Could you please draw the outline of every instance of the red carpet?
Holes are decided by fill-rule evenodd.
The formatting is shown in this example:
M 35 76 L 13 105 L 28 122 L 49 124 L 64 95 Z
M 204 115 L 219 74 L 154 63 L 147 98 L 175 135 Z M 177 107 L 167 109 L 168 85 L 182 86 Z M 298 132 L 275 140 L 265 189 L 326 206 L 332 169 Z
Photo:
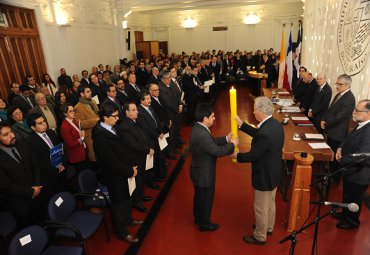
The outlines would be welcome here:
M 241 238 L 247 234 L 251 234 L 254 221 L 253 206 L 253 190 L 251 184 L 251 171 L 250 164 L 244 164 L 232 163 L 229 157 L 219 158 L 217 165 L 217 175 L 215 200 L 213 209 L 212 220 L 220 224 L 220 229 L 213 232 L 199 232 L 193 221 L 192 210 L 193 188 L 189 175 L 189 168 L 192 154 L 189 154 L 179 174 L 137 253 L 143 255 L 184 254 L 188 255 L 225 254 L 257 254 L 270 255 L 289 254 L 290 241 L 280 245 L 279 241 L 289 234 L 285 227 L 287 208 L 287 204 L 283 201 L 281 193 L 277 192 L 277 214 L 275 228 L 272 237 L 268 237 L 266 245 L 261 247 L 244 243 Z M 370 255 L 370 235 L 366 233 L 370 230 L 370 211 L 363 205 L 360 228 L 348 231 L 337 229 L 335 225 L 337 221 L 331 217 L 327 217 L 320 223 L 318 243 L 318 254 L 332 254 L 341 255 L 349 254 Z M 122 255 L 126 252 L 128 245 L 114 237 L 110 244 L 106 241 L 102 227 L 93 239 L 88 241 L 89 250 L 91 255 L 106 254 Z M 211 131 L 215 136 L 226 135 L 230 129 L 228 93 L 224 91 L 220 96 L 215 107 L 216 122 Z M 239 89 L 238 94 L 238 112 L 242 119 L 248 119 L 251 123 L 255 123 L 252 113 L 253 106 L 246 89 Z M 295 254 L 311 254 L 311 248 L 313 237 L 314 227 L 310 227 L 306 233 L 299 235 Z M 332 188 L 329 201 L 341 201 L 341 185 L 337 185 Z M 250 138 L 241 133 L 240 151 L 247 151 L 250 146 Z M 183 138 L 188 140 L 191 128 L 185 127 L 183 131 Z M 134 211 L 134 217 L 143 218 L 144 214 Z M 158 195 L 158 191 L 147 190 L 149 195 Z M 312 200 L 317 200 L 317 193 L 313 191 Z M 324 213 L 330 208 L 322 207 Z M 138 230 L 134 227 L 132 233 Z M 152 201 L 145 205 L 152 205 Z M 113 226 L 109 225 L 111 232 Z

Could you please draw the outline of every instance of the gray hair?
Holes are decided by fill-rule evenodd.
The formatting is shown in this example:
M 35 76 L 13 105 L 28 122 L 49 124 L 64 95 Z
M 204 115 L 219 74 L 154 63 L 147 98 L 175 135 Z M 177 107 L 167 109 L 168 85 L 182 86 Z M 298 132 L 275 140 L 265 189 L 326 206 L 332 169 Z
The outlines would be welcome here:
M 268 97 L 262 96 L 261 97 L 257 97 L 255 100 L 255 109 L 265 114 L 266 115 L 272 115 L 274 111 L 274 107 L 271 101 Z
M 344 74 L 340 75 L 337 79 L 339 80 L 343 80 L 345 84 L 346 85 L 350 87 L 352 82 L 352 80 L 350 76 L 346 74 Z

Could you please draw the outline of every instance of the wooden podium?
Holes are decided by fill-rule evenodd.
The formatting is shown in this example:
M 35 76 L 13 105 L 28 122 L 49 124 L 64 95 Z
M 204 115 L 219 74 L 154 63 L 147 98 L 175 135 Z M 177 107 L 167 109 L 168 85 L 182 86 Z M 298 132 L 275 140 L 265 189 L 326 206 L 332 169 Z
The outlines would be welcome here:
M 300 228 L 304 222 L 307 218 L 309 213 L 310 193 L 310 188 L 312 172 L 312 168 L 311 165 L 314 159 L 314 156 L 308 154 L 306 158 L 301 157 L 301 153 L 295 153 L 294 156 L 295 159 L 293 169 L 292 181 L 291 190 L 292 188 L 291 194 L 288 215 L 287 231 L 291 232 Z

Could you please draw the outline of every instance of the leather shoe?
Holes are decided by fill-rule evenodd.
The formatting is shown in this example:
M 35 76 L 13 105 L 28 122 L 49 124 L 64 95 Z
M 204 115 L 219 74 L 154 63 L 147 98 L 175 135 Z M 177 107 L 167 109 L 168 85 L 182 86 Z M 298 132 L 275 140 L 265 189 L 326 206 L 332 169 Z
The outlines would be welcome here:
M 132 206 L 139 211 L 145 213 L 148 211 L 146 207 L 142 205 L 138 206 L 136 205 Z
M 152 197 L 148 196 L 144 196 L 142 200 L 145 202 L 151 201 L 154 199 Z
M 352 229 L 357 228 L 359 227 L 355 225 L 351 225 L 345 222 L 338 222 L 340 223 L 336 224 L 336 227 L 342 229 Z
M 267 231 L 267 235 L 270 236 L 272 236 L 273 232 L 274 231 Z M 256 226 L 254 223 L 252 226 L 255 230 Z
M 199 229 L 201 232 L 208 231 L 214 231 L 218 229 L 219 229 L 219 224 L 215 223 L 211 223 L 207 225 L 199 225 Z
M 149 186 L 149 187 L 153 189 L 158 190 L 161 188 L 160 185 L 159 185 L 156 183 L 151 183 L 147 185 Z
M 139 241 L 139 239 L 129 234 L 127 236 L 122 238 L 122 240 L 123 240 L 131 244 L 137 244 Z
M 244 236 L 243 239 L 244 242 L 251 244 L 261 245 L 261 246 L 266 244 L 266 242 L 265 241 L 261 241 L 257 240 L 253 235 L 251 236 Z
M 137 220 L 133 219 L 131 223 L 128 225 L 132 226 L 136 225 L 140 225 L 145 221 L 141 220 Z

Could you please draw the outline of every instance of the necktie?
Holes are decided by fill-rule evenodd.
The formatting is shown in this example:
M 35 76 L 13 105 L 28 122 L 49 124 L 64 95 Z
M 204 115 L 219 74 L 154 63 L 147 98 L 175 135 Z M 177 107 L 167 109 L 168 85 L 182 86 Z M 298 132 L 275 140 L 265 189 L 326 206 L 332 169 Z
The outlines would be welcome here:
M 49 137 L 48 137 L 46 133 L 42 133 L 44 134 L 42 135 L 50 148 L 53 148 L 54 146 L 52 142 Z
M 178 87 L 180 91 L 182 91 L 181 88 L 176 79 L 174 81 L 177 86 Z
M 140 90 L 136 84 L 134 84 L 134 87 L 137 92 L 140 92 Z
M 34 107 L 29 97 L 27 97 L 27 100 L 31 107 Z
M 151 108 L 147 108 L 147 110 L 150 115 L 154 121 L 156 125 L 157 128 L 157 123 L 153 114 L 151 110 L 149 109 Z
M 21 163 L 23 162 L 21 157 L 20 156 L 16 151 L 14 148 L 12 149 L 11 150 L 13 155 L 18 162 Z

